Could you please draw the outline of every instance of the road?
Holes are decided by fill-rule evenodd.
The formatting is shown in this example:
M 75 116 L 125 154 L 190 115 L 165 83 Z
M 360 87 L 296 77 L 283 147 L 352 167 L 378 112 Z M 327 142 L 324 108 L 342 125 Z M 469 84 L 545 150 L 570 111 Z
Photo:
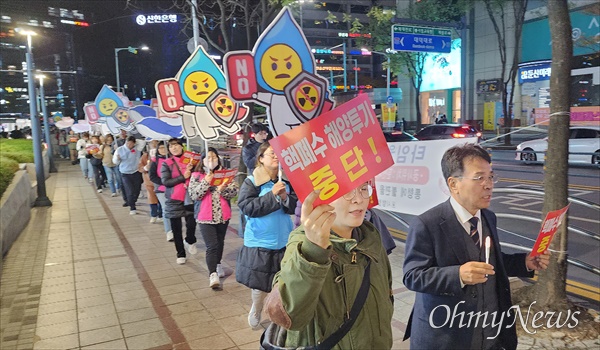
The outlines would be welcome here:
M 490 209 L 498 215 L 498 228 L 501 242 L 522 246 L 531 249 L 539 231 L 541 221 L 535 222 L 526 219 L 541 219 L 543 203 L 543 181 L 544 177 L 542 165 L 526 165 L 514 160 L 514 151 L 499 151 L 493 150 L 492 155 L 494 172 L 500 176 L 500 181 L 496 186 Z M 579 229 L 593 236 L 589 237 L 570 231 L 569 236 L 569 257 L 600 269 L 600 210 L 597 209 L 600 202 L 600 170 L 589 166 L 569 166 L 569 196 L 596 204 L 596 210 L 573 202 L 569 211 L 569 226 Z M 568 272 L 568 291 L 589 301 L 591 307 L 600 308 L 600 276 L 570 264 Z M 381 216 L 398 238 L 403 239 L 408 228 L 401 223 L 385 214 Z M 511 189 L 526 189 L 539 191 L 539 194 L 504 192 Z M 399 213 L 400 217 L 410 223 L 412 216 Z M 505 246 L 502 251 L 509 253 L 519 251 Z M 517 217 L 504 217 L 508 213 Z

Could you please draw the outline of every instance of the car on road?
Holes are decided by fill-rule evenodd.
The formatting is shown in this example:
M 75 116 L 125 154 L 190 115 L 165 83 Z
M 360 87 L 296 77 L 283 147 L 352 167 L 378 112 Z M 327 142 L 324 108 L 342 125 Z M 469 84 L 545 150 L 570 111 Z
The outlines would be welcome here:
M 388 142 L 395 142 L 418 141 L 418 139 L 408 133 L 400 131 L 394 131 L 390 132 L 385 132 L 384 135 L 387 143 Z
M 600 166 L 600 126 L 585 126 L 580 127 L 571 127 L 569 138 L 569 151 L 568 163 L 577 163 L 592 164 Z M 548 147 L 548 137 L 527 141 L 522 143 L 517 146 L 515 159 L 520 160 L 527 164 L 535 162 L 543 162 L 545 153 Z
M 482 133 L 472 126 L 467 124 L 432 124 L 423 128 L 414 135 L 418 140 L 434 140 L 443 139 L 460 138 L 477 137 L 480 142 L 482 139 Z

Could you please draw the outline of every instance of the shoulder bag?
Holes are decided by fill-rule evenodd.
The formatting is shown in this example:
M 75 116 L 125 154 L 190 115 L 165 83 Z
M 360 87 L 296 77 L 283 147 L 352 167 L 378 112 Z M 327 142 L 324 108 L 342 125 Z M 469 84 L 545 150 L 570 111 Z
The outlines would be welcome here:
M 370 287 L 370 268 L 371 260 L 369 259 L 364 272 L 363 280 L 354 303 L 349 313 L 349 317 L 339 328 L 323 341 L 313 346 L 304 346 L 296 348 L 285 347 L 285 342 L 287 333 L 286 329 L 274 323 L 269 325 L 261 337 L 260 342 L 260 350 L 328 350 L 334 347 L 349 331 L 352 327 L 365 303 Z

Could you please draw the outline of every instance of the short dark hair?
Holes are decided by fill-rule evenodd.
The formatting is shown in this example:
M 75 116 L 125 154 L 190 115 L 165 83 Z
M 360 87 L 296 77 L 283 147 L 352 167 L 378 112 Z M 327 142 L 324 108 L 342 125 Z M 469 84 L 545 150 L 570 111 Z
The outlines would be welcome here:
M 268 132 L 268 129 L 264 124 L 260 123 L 253 123 L 251 127 L 253 133 L 256 134 L 262 131 L 264 131 Z
M 213 147 L 208 147 L 207 151 L 203 158 L 207 156 L 209 152 L 213 152 L 217 157 L 218 161 L 218 165 L 212 170 L 221 170 L 223 166 L 222 167 L 222 162 L 217 149 Z M 194 171 L 204 173 L 204 171 L 203 162 L 199 162 L 196 166 Z
M 477 144 L 469 143 L 455 146 L 448 149 L 444 154 L 441 161 L 441 165 L 444 178 L 446 181 L 450 177 L 462 176 L 464 172 L 464 164 L 465 160 L 476 158 L 480 158 L 491 164 L 491 159 L 487 151 Z
M 133 136 L 128 136 L 126 140 L 128 142 L 134 142 L 134 143 L 136 142 L 136 138 Z
M 176 143 L 182 146 L 183 146 L 183 143 L 182 139 L 176 138 L 171 138 L 168 142 L 169 146 L 170 145 L 174 143 Z

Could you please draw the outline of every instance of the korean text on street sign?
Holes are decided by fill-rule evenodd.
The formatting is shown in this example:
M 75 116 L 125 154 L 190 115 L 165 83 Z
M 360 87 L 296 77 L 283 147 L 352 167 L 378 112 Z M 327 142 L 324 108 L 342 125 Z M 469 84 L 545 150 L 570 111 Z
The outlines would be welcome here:
M 451 53 L 451 29 L 447 28 L 434 28 L 400 25 L 392 25 L 391 30 L 392 49 L 399 51 L 426 52 Z
M 371 103 L 366 95 L 360 95 L 337 108 L 321 115 L 271 140 L 270 143 L 278 157 L 281 165 L 301 201 L 313 190 L 321 190 L 315 205 L 331 202 L 393 165 L 393 160 L 378 121 L 371 107 Z
M 562 223 L 570 204 L 564 207 L 564 208 L 549 212 L 543 222 L 537 239 L 533 247 L 532 251 L 531 256 L 536 256 L 544 253 L 548 248 L 553 238 L 561 223 Z

